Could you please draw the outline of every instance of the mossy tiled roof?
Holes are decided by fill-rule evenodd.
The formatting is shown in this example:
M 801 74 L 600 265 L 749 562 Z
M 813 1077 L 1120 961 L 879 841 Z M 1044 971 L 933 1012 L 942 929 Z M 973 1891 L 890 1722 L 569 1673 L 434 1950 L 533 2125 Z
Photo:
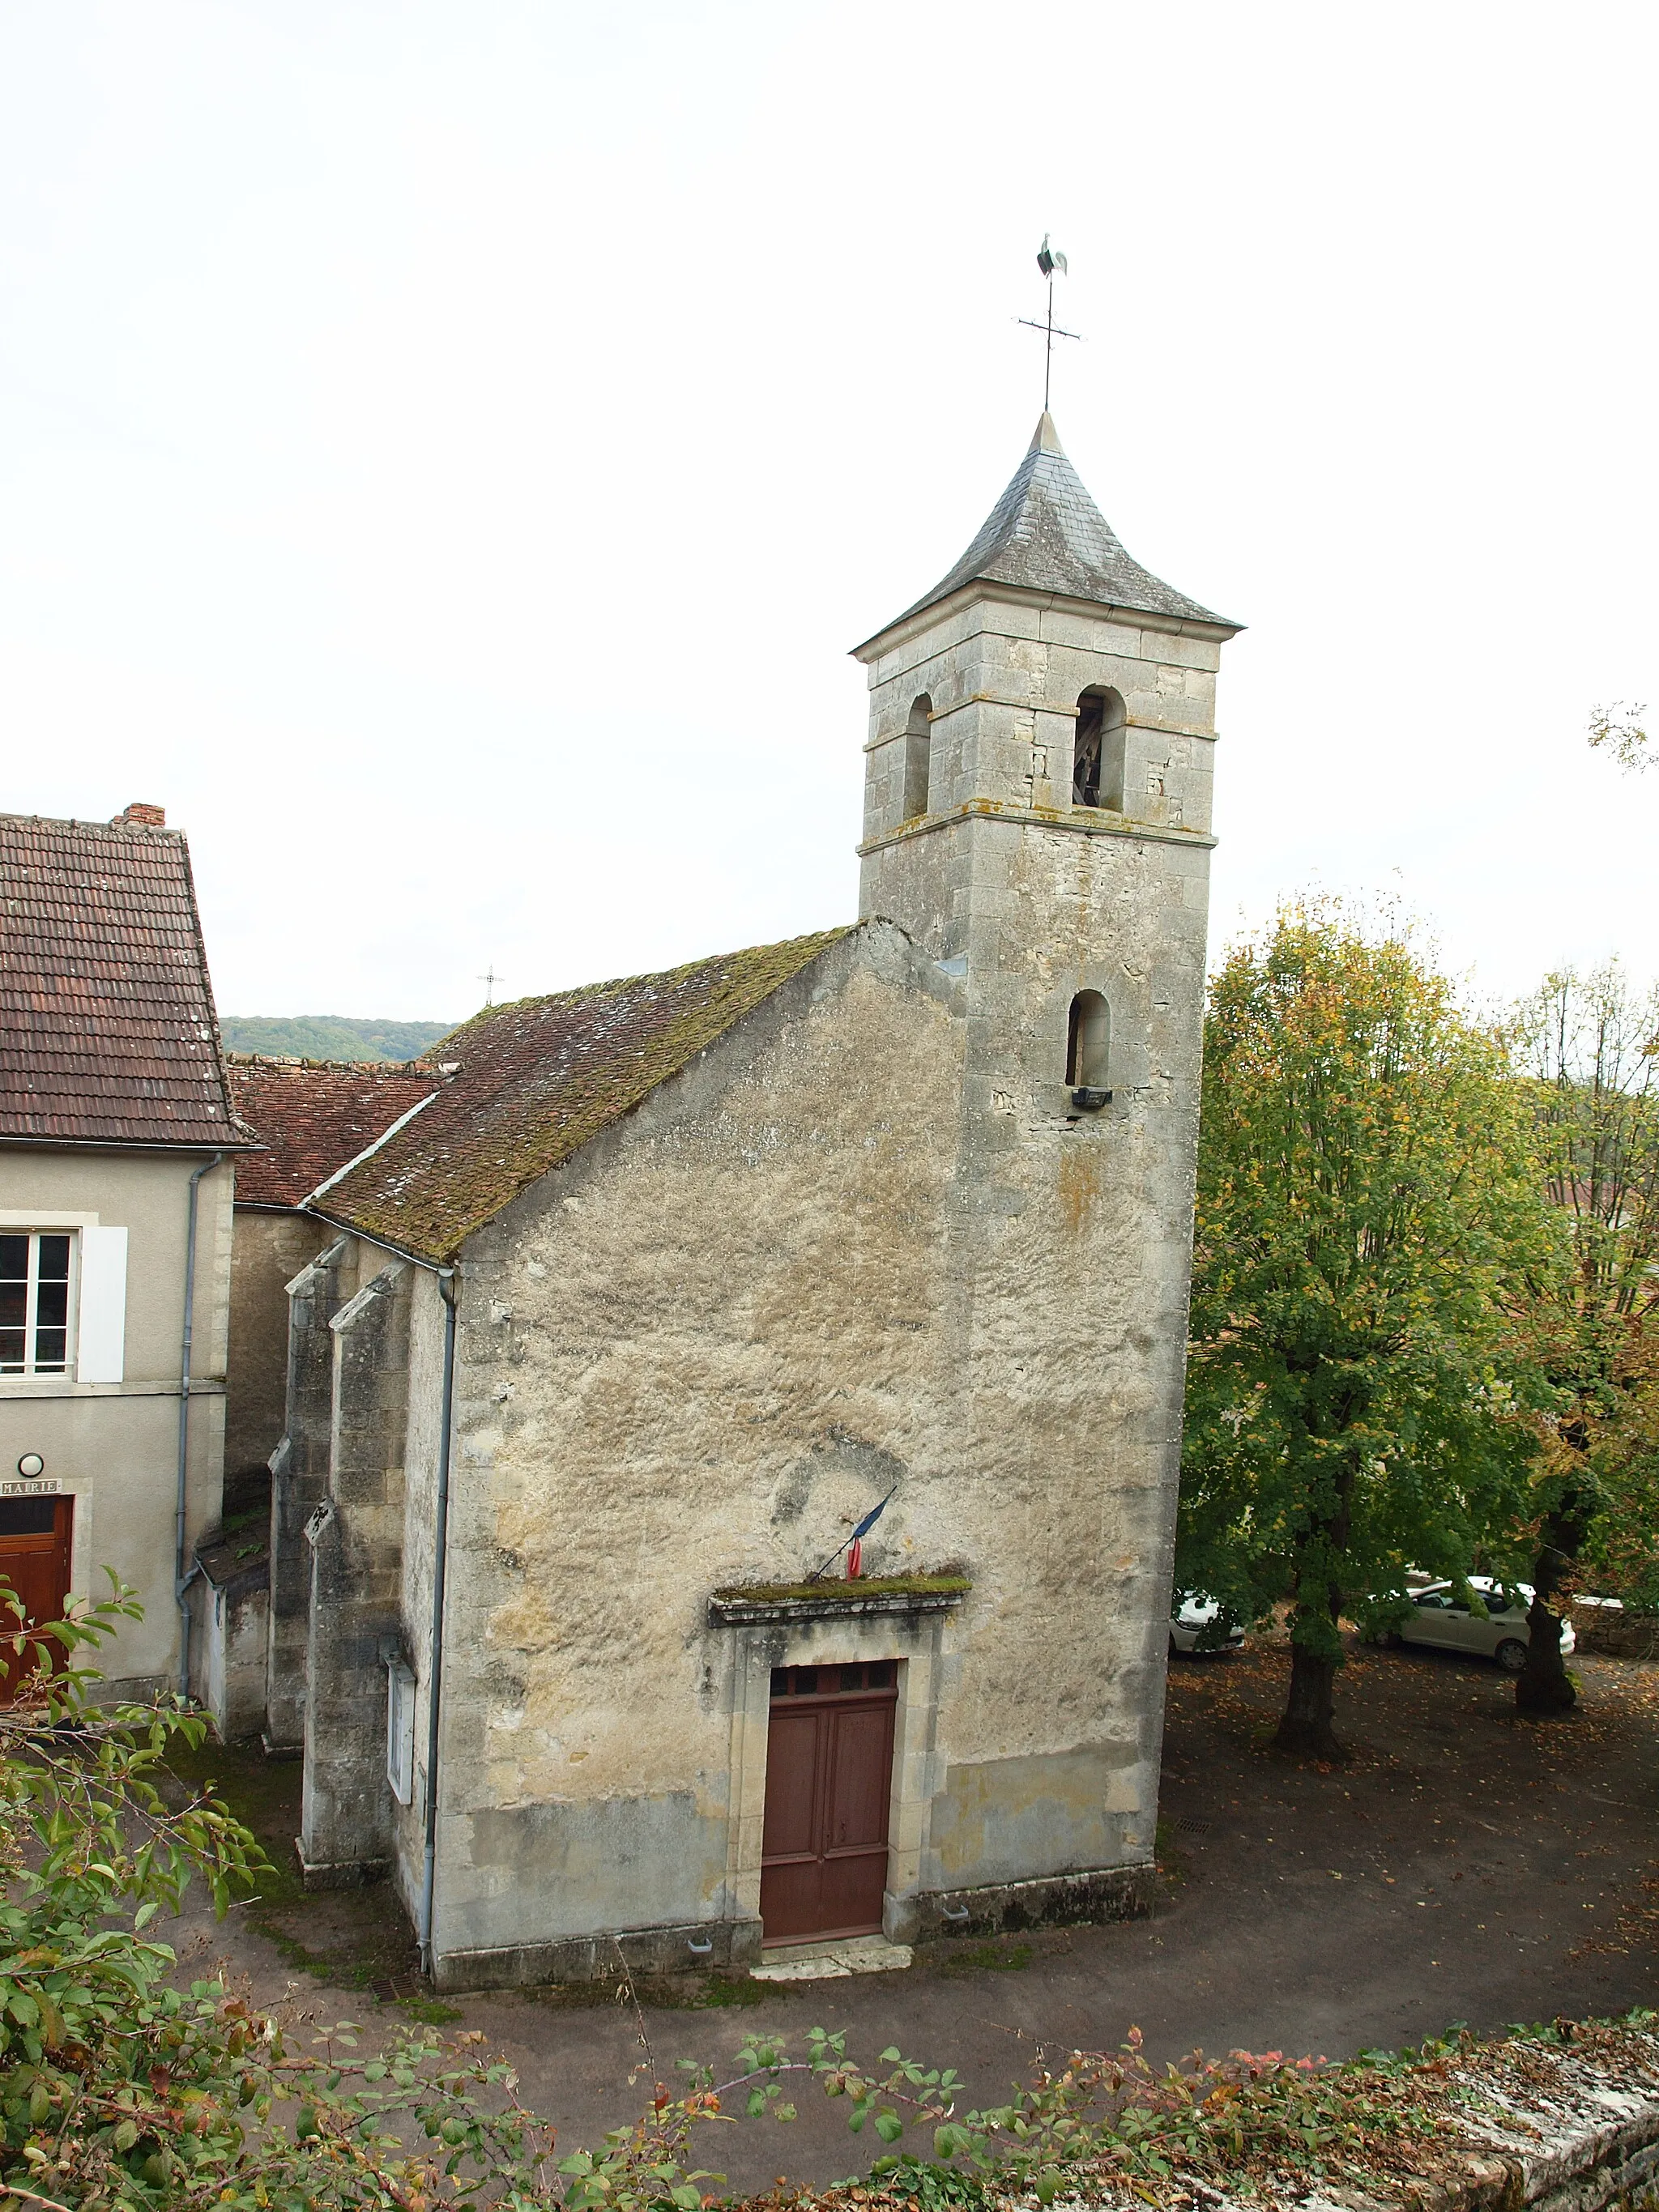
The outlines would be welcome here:
M 438 1073 L 441 1091 L 431 1104 L 328 1189 L 318 1209 L 325 1216 L 434 1263 L 453 1261 L 465 1239 L 528 1187 L 630 1109 L 850 931 L 842 928 L 698 961 L 665 973 L 622 980 L 486 1009 L 432 1048 L 421 1064 Z

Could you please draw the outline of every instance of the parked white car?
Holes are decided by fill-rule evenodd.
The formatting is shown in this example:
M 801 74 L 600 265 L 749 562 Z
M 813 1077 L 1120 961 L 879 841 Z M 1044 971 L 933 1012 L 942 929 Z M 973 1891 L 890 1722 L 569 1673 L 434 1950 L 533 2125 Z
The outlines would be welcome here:
M 1217 1620 L 1221 1611 L 1218 1602 L 1200 1592 L 1177 1592 L 1173 1604 L 1170 1628 L 1170 1643 L 1171 1653 L 1191 1654 L 1198 1649 L 1200 1634 Z M 1229 1629 L 1225 1647 L 1209 1646 L 1206 1649 L 1235 1648 L 1243 1643 L 1243 1629 L 1236 1626 Z
M 1412 1611 L 1397 1632 L 1402 1642 L 1487 1656 L 1507 1671 L 1518 1673 L 1525 1667 L 1528 1642 L 1528 1610 L 1534 1595 L 1530 1585 L 1517 1583 L 1506 1586 L 1486 1577 L 1470 1577 L 1469 1586 L 1486 1604 L 1488 1617 L 1480 1620 L 1459 1598 L 1453 1583 L 1437 1581 L 1411 1592 Z M 1564 1657 L 1574 1652 L 1575 1640 L 1571 1621 L 1563 1620 L 1560 1647 Z

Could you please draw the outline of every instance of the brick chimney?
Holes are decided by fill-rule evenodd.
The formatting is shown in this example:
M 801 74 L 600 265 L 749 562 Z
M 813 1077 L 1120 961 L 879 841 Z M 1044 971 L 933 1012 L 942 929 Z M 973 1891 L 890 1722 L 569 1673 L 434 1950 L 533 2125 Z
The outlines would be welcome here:
M 112 820 L 112 826 L 132 826 L 164 827 L 166 823 L 165 808 L 155 805 L 143 802 L 131 802 Z

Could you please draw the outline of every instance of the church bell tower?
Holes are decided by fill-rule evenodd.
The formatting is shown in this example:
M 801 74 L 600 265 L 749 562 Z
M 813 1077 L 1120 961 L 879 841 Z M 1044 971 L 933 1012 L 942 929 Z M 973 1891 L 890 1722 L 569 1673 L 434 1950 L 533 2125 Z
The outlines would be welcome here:
M 1206 923 L 1215 684 L 1221 645 L 1239 629 L 1142 569 L 1125 551 L 1071 465 L 1046 411 L 1017 473 L 966 553 L 932 591 L 857 650 L 871 686 L 860 912 L 897 921 L 963 988 L 970 1114 L 1009 1121 L 1006 1139 L 1143 1121 L 1148 1111 L 1194 1111 Z
M 954 1176 L 939 1261 L 951 1337 L 950 1493 L 973 1559 L 975 1515 L 1010 1516 L 1020 1536 L 976 1597 L 997 1630 L 963 1652 L 963 1738 L 1017 1702 L 1044 1748 L 985 1784 L 1024 1809 L 1000 1814 L 1011 1872 L 1093 1868 L 1104 1885 L 1142 1880 L 1152 1844 L 1179 1468 L 1201 1054 L 1216 677 L 1221 647 L 1239 628 L 1154 577 L 1129 557 L 1081 484 L 1045 411 L 1017 473 L 965 555 L 933 590 L 858 650 L 872 688 L 860 910 L 897 922 L 936 963 L 959 1019 L 960 1096 L 943 1103 Z

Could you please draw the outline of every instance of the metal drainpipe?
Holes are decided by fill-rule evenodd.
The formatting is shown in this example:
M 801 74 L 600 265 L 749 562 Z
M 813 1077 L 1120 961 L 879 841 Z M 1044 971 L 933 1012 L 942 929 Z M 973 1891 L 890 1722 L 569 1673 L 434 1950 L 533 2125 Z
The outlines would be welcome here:
M 189 1182 L 178 1444 L 175 1529 L 175 1600 L 180 1616 L 179 1696 L 189 1698 L 191 1620 L 186 1594 L 201 1571 L 198 1565 L 185 1572 L 186 1487 L 188 1459 L 188 1425 L 191 1376 L 194 1280 L 198 1235 L 198 1187 L 203 1177 L 222 1163 L 225 1154 L 219 1151 L 191 1173 Z
M 422 1970 L 430 1978 L 434 1972 L 434 1937 L 440 1723 L 447 1574 L 447 1535 L 450 1488 L 454 1361 L 457 1321 L 456 1278 L 453 1269 L 438 1270 L 439 1286 L 446 1308 L 437 1489 L 435 1507 L 432 1613 L 430 1628 L 422 1879 L 418 1936 Z

